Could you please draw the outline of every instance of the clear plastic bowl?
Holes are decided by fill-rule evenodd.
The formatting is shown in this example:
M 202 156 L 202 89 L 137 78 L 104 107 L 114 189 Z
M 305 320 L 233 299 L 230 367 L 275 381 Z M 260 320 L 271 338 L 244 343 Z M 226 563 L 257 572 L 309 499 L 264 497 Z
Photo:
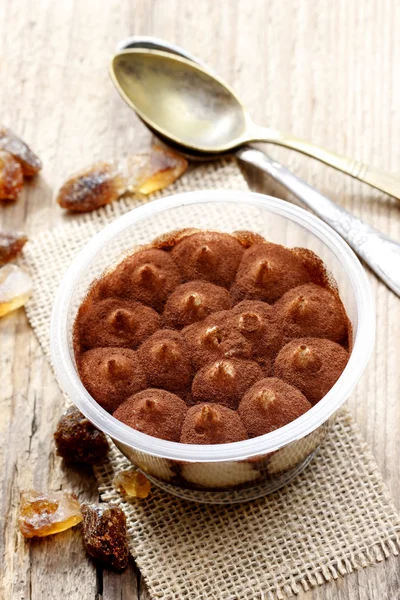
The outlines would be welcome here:
M 178 194 L 146 204 L 118 218 L 95 236 L 76 257 L 62 280 L 53 308 L 51 327 L 51 351 L 56 374 L 63 389 L 82 412 L 100 429 L 110 436 L 121 451 L 158 486 L 183 498 L 210 503 L 241 502 L 262 496 L 277 489 L 292 479 L 309 461 L 326 434 L 336 412 L 346 400 L 366 367 L 373 346 L 375 331 L 375 315 L 370 287 L 365 273 L 358 259 L 342 238 L 320 220 L 304 210 L 283 201 L 257 193 L 214 190 Z M 304 415 L 282 428 L 262 436 L 240 442 L 217 445 L 189 445 L 161 440 L 136 431 L 111 416 L 86 391 L 77 374 L 72 341 L 72 330 L 77 310 L 91 283 L 107 268 L 116 263 L 134 247 L 149 243 L 158 235 L 188 227 L 231 232 L 237 230 L 249 230 L 260 234 L 271 241 L 291 247 L 302 246 L 310 249 L 320 256 L 337 281 L 341 297 L 353 327 L 353 347 L 348 364 L 338 381 L 322 400 Z

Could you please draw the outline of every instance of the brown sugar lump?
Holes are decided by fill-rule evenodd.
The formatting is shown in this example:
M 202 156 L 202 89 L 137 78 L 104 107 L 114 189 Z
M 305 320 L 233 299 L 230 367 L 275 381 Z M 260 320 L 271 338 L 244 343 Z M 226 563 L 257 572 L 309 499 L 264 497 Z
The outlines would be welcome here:
M 298 256 L 288 248 L 268 242 L 255 244 L 245 251 L 234 282 L 231 289 L 231 294 L 234 300 L 238 302 L 245 299 L 260 300 L 273 303 L 291 288 L 310 282 L 311 276 Z
M 180 441 L 189 444 L 219 444 L 236 442 L 247 439 L 247 434 L 244 426 L 237 412 L 219 404 L 205 403 L 194 406 L 188 410 L 183 426 Z
M 231 322 L 231 311 L 222 311 L 217 313 L 214 313 L 202 321 L 191 325 L 182 330 L 182 335 L 190 348 L 192 356 L 192 360 L 195 367 L 199 368 L 210 362 L 223 358 L 242 358 L 249 359 L 252 355 L 252 344 Z
M 83 384 L 96 401 L 108 412 L 113 412 L 121 402 L 133 394 L 143 389 L 147 386 L 146 378 L 135 351 L 123 348 L 94 348 L 84 353 L 78 361 L 79 374 Z
M 192 281 L 178 286 L 168 299 L 166 303 L 163 315 L 164 323 L 168 326 L 173 328 L 180 329 L 193 323 L 202 320 L 210 314 L 214 312 L 230 309 L 233 304 L 228 291 L 224 288 L 204 281 Z
M 311 404 L 303 394 L 297 389 L 287 383 L 276 378 L 271 377 L 260 380 L 247 391 L 240 403 L 238 408 L 238 412 L 246 428 L 249 437 L 255 437 L 266 434 L 286 425 L 306 412 L 311 408 Z
M 327 339 L 313 338 L 294 339 L 283 347 L 276 358 L 274 365 L 274 374 L 299 389 L 313 405 L 320 401 L 336 382 L 347 364 L 349 356 L 347 351 L 340 345 Z
M 236 305 L 231 311 L 232 317 L 231 322 L 244 337 L 252 343 L 253 357 L 266 359 L 274 357 L 282 345 L 283 341 L 283 337 L 282 328 L 276 318 L 276 312 L 274 308 L 265 302 L 257 301 L 245 300 Z
M 125 513 L 120 507 L 107 504 L 108 503 L 96 504 L 83 503 L 81 507 L 83 519 L 83 531 L 85 548 L 89 555 L 103 563 L 106 566 L 118 572 L 122 571 L 127 567 L 129 556 L 129 550 L 127 538 L 126 519 Z
M 173 291 L 181 282 L 181 276 L 171 256 L 165 251 L 157 249 L 145 249 L 137 252 L 128 257 L 101 281 L 100 288 L 103 296 L 115 296 L 127 299 L 136 300 L 159 311 L 163 309 L 164 302 Z
M 1 266 L 17 258 L 28 240 L 27 236 L 23 233 L 18 231 L 7 231 L 0 229 L 0 266 Z
M 161 389 L 153 389 L 149 388 L 132 396 L 119 406 L 117 410 L 113 413 L 113 416 L 127 425 L 145 434 L 158 438 L 171 441 L 179 441 L 180 436 L 183 423 L 187 411 L 187 407 L 184 401 L 176 395 Z
M 180 333 L 172 330 L 160 330 L 155 333 L 142 344 L 138 350 L 138 355 L 142 369 L 146 377 L 149 386 L 160 388 L 175 392 L 189 392 L 193 374 L 189 348 Z
M 31 177 L 37 174 L 43 166 L 38 156 L 34 153 L 26 143 L 10 129 L 4 126 L 0 125 L 0 149 L 12 155 L 18 162 L 21 166 L 23 175 L 27 177 Z
M 196 280 L 204 280 L 225 287 L 229 287 L 234 279 L 244 251 L 242 244 L 230 234 L 207 231 L 202 231 L 185 237 L 177 243 L 171 252 L 172 257 L 176 263 L 185 281 Z
M 0 202 L 4 200 L 7 201 L 16 199 L 23 188 L 23 172 L 20 164 L 12 155 L 7 152 L 0 150 Z
M 287 292 L 276 302 L 275 306 L 278 316 L 281 320 L 287 338 L 315 337 L 329 339 L 336 342 L 344 340 L 348 332 L 348 320 L 341 300 L 334 291 L 324 287 L 311 283 L 291 289 Z
M 68 408 L 66 412 L 61 416 L 54 434 L 54 438 L 58 455 L 62 457 L 66 462 L 74 462 L 91 464 L 95 464 L 103 461 L 107 455 L 109 450 L 109 446 L 105 434 L 94 426 L 75 406 Z
M 137 348 L 142 342 L 153 334 L 160 326 L 160 316 L 155 310 L 136 301 L 113 298 L 97 301 L 91 301 L 90 296 L 80 309 L 76 323 L 76 330 L 81 348 L 86 349 L 97 347 L 116 347 Z
M 197 373 L 192 384 L 192 397 L 195 402 L 209 402 L 223 405 L 234 410 L 238 407 L 239 402 L 246 390 L 250 387 L 258 380 L 263 378 L 263 372 L 260 366 L 256 362 L 248 360 L 232 359 L 222 359 L 215 362 L 208 364 Z

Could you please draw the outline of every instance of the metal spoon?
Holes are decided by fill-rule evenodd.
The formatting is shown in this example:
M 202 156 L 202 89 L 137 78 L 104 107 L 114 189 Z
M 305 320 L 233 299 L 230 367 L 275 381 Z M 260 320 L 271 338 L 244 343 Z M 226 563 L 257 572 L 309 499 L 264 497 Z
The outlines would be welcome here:
M 243 147 L 235 151 L 235 155 L 242 161 L 257 167 L 277 181 L 296 196 L 300 201 L 336 230 L 349 244 L 355 251 L 388 286 L 391 290 L 400 296 L 400 245 L 340 207 L 279 164 L 257 149 L 250 147 Z M 160 39 L 146 36 L 133 36 L 119 43 L 117 49 L 120 50 L 128 47 L 158 49 L 185 57 L 206 67 L 199 59 L 177 46 Z M 196 158 L 205 158 L 205 154 L 197 153 Z M 193 154 L 184 149 L 189 157 L 193 158 Z
M 400 197 L 400 177 L 365 165 L 356 161 L 337 155 L 315 145 L 281 133 L 273 129 L 257 126 L 251 119 L 247 111 L 232 89 L 223 81 L 204 67 L 185 58 L 158 50 L 131 48 L 115 54 L 112 60 L 111 73 L 114 83 L 121 95 L 146 123 L 171 141 L 192 151 L 218 154 L 231 151 L 247 143 L 258 141 L 275 143 L 305 153 L 395 197 Z

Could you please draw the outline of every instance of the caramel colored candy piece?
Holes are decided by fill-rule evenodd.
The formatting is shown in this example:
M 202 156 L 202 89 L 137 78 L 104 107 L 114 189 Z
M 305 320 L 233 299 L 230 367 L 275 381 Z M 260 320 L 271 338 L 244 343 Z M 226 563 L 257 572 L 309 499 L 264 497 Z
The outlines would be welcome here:
M 103 296 L 116 296 L 127 299 L 136 300 L 157 310 L 162 310 L 164 303 L 168 297 L 182 281 L 178 269 L 168 253 L 162 250 L 154 249 L 146 249 L 136 252 L 128 257 L 101 281 L 100 288 Z
M 127 190 L 127 181 L 121 174 L 119 170 L 119 165 L 117 161 L 109 162 L 100 161 L 94 164 L 89 168 L 81 170 L 66 181 L 58 192 L 57 199 L 58 204 L 63 208 L 75 212 L 89 212 L 114 201 Z
M 344 340 L 348 332 L 348 320 L 342 302 L 336 293 L 329 289 L 313 284 L 307 284 L 290 290 L 283 295 L 277 302 L 275 306 L 278 317 L 282 320 L 286 337 L 291 338 L 311 337 L 326 338 L 336 342 Z
M 239 404 L 238 412 L 246 428 L 249 437 L 255 437 L 268 433 L 286 425 L 294 420 L 306 412 L 311 408 L 311 404 L 301 392 L 287 383 L 276 378 L 266 378 L 259 381 L 248 390 Z
M 15 259 L 19 255 L 28 239 L 24 233 L 20 232 L 8 232 L 0 230 L 0 266 L 5 264 Z
M 247 434 L 244 426 L 237 412 L 219 404 L 207 403 L 197 405 L 189 409 L 183 425 L 180 442 L 190 444 L 218 444 L 235 442 L 247 439 Z
M 23 175 L 28 176 L 32 176 L 38 173 L 42 167 L 42 164 L 39 158 L 29 147 L 26 143 L 8 128 L 1 126 L 0 129 L 0 148 L 13 156 L 21 166 Z
M 193 376 L 189 348 L 180 333 L 170 330 L 160 330 L 154 334 L 143 343 L 138 350 L 138 356 L 149 386 L 161 388 L 178 393 L 189 388 Z
M 97 402 L 108 412 L 112 412 L 128 397 L 146 387 L 147 382 L 135 351 L 123 348 L 95 348 L 84 353 L 78 362 L 79 374 L 85 387 Z
M 121 404 L 113 414 L 113 416 L 127 425 L 141 432 L 154 437 L 171 441 L 179 441 L 180 434 L 183 422 L 187 411 L 187 407 L 183 400 L 174 394 L 160 389 L 153 389 L 149 388 L 139 393 L 134 395 Z
M 113 481 L 115 489 L 125 496 L 133 497 L 143 499 L 147 498 L 151 489 L 151 484 L 145 475 L 133 468 L 131 468 L 118 472 Z
M 14 200 L 17 198 L 23 187 L 23 174 L 22 169 L 18 161 L 9 153 L 0 150 L 0 200 Z
M 88 504 L 86 503 L 82 505 L 84 543 L 88 554 L 108 567 L 119 572 L 124 570 L 128 564 L 129 554 L 126 525 L 126 517 L 124 511 L 119 507 L 107 504 Z
M 255 362 L 247 360 L 229 359 L 221 359 L 202 368 L 196 375 L 193 381 L 192 388 L 192 397 L 195 402 L 209 402 L 223 405 L 232 409 L 236 409 L 241 398 L 248 388 L 252 386 L 255 382 L 263 377 L 263 373 L 261 367 Z
M 76 323 L 80 343 L 83 349 L 89 349 L 95 347 L 104 347 L 108 346 L 117 347 L 137 348 L 142 342 L 153 334 L 160 326 L 160 317 L 154 309 L 135 301 L 112 298 L 99 301 L 92 301 L 90 296 L 80 308 Z
M 119 160 L 115 160 L 110 162 L 100 161 L 70 177 L 63 185 L 58 193 L 57 200 L 61 207 L 76 212 L 89 212 L 114 201 L 127 192 L 149 194 L 168 186 L 184 173 L 187 168 L 187 162 L 185 158 L 175 152 L 154 145 L 151 150 Z
M 229 287 L 234 278 L 244 251 L 243 247 L 239 241 L 234 237 L 228 234 L 224 233 L 202 231 L 183 238 L 176 244 L 171 253 L 182 274 L 185 281 L 196 280 L 202 280 L 210 282 L 220 286 Z
M 29 275 L 17 266 L 13 264 L 7 264 L 0 268 L 0 317 L 24 305 L 32 294 L 32 281 Z
M 70 407 L 61 417 L 58 423 L 54 436 L 57 452 L 66 462 L 74 462 L 91 464 L 95 464 L 103 461 L 107 455 L 109 450 L 109 446 L 105 434 L 99 430 L 75 407 Z
M 193 281 L 178 286 L 168 299 L 166 303 L 163 315 L 164 321 L 167 326 L 179 329 L 201 320 L 208 316 L 209 314 L 231 308 L 232 302 L 229 293 L 225 288 L 209 283 L 201 281 Z
M 315 404 L 324 397 L 336 382 L 342 373 L 348 361 L 349 356 L 346 350 L 338 344 L 327 339 L 313 338 L 302 338 L 291 341 L 282 348 L 276 358 L 274 366 L 274 374 L 299 389 L 311 403 Z
M 195 323 L 183 329 L 182 334 L 190 349 L 193 362 L 196 368 L 200 368 L 210 362 L 225 358 L 251 358 L 253 353 L 253 348 L 252 344 L 237 328 L 231 321 L 231 311 L 223 311 L 212 314 L 201 322 Z
M 165 188 L 174 182 L 187 170 L 188 164 L 187 160 L 180 154 L 172 150 L 157 145 L 153 145 L 150 151 L 140 153 L 136 155 L 127 157 L 122 163 L 122 171 L 126 176 L 128 183 L 128 190 L 132 192 L 137 192 L 147 195 Z
M 262 300 L 270 303 L 274 302 L 290 289 L 309 282 L 311 277 L 298 256 L 288 248 L 272 243 L 255 244 L 245 251 L 237 272 L 236 278 L 231 289 L 231 294 L 234 300 L 239 301 L 247 299 Z
M 41 537 L 61 532 L 74 526 L 82 521 L 82 516 L 79 503 L 75 495 L 64 491 L 41 493 L 34 490 L 25 490 L 21 492 L 20 508 L 20 512 L 18 520 L 21 533 L 25 538 Z

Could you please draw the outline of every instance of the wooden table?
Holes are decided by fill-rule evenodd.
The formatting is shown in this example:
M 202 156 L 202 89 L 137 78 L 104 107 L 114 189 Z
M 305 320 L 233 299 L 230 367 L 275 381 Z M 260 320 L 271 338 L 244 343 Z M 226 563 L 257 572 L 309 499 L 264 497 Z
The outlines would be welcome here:
M 321 0 L 137 0 L 133 1 L 97 0 L 64 1 L 42 0 L 29 4 L 21 0 L 0 1 L 0 76 L 1 120 L 23 136 L 42 157 L 44 165 L 41 177 L 26 186 L 19 200 L 13 205 L 0 207 L 0 222 L 5 228 L 25 230 L 31 236 L 67 219 L 54 201 L 56 191 L 68 174 L 96 160 L 137 150 L 148 143 L 150 135 L 114 91 L 106 67 L 117 41 L 131 34 L 152 34 L 177 42 L 210 63 L 241 94 L 255 119 L 383 168 L 398 171 L 400 118 L 399 102 L 400 6 L 398 0 L 339 0 L 332 2 Z M 54 538 L 25 542 L 17 531 L 17 509 L 21 488 L 77 489 L 81 498 L 97 498 L 96 483 L 90 470 L 83 472 L 66 469 L 54 454 L 52 434 L 62 408 L 61 395 L 48 364 L 28 324 L 23 309 L 1 320 L 0 371 L 1 375 L 0 450 L 1 511 L 0 560 L 4 573 L 0 575 L 0 597 L 8 600 L 81 599 L 113 600 L 149 597 L 134 564 L 121 576 L 99 569 L 86 557 L 79 534 L 71 530 Z M 397 355 L 400 351 L 400 300 L 369 274 L 377 305 L 379 332 L 374 357 L 349 404 L 375 456 L 395 503 L 400 509 L 400 381 Z M 306 158 L 271 146 L 270 153 L 344 206 L 393 237 L 400 239 L 400 203 Z M 346 599 L 379 600 L 400 598 L 400 560 L 393 558 L 375 568 L 370 568 L 304 594 L 301 599 Z M 286 194 L 272 183 L 250 170 L 247 175 L 253 188 L 285 198 Z

